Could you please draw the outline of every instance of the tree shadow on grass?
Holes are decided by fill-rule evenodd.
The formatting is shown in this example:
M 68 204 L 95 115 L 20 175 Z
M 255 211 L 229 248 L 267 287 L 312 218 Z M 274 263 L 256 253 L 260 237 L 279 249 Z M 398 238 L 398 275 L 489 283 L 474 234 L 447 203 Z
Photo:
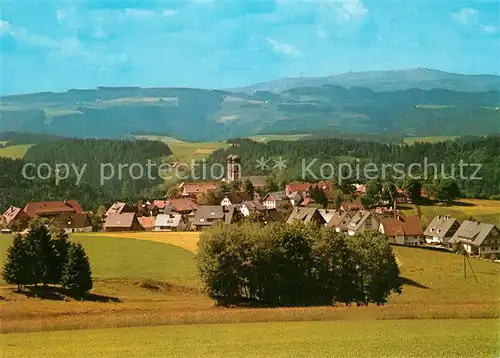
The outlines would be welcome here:
M 101 295 L 90 293 L 83 295 L 82 297 L 76 296 L 70 291 L 64 288 L 55 286 L 49 286 L 45 287 L 41 286 L 28 286 L 24 292 L 19 292 L 27 297 L 33 297 L 50 300 L 59 301 L 67 300 L 69 298 L 86 301 L 97 302 L 120 302 L 119 298 L 109 296 Z
M 402 285 L 406 285 L 423 289 L 428 289 L 430 288 L 426 286 L 421 284 L 413 280 L 409 279 L 405 277 L 400 277 L 400 281 Z

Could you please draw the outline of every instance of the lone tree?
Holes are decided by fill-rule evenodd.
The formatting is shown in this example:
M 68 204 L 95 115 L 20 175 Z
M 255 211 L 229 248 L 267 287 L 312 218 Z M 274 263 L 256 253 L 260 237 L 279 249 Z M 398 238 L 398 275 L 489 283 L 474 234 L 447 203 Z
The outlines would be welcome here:
M 4 281 L 9 284 L 13 284 L 17 285 L 17 291 L 22 291 L 25 285 L 30 284 L 34 281 L 31 268 L 29 263 L 30 261 L 30 257 L 27 248 L 27 241 L 19 234 L 14 237 L 13 244 L 7 250 L 7 255 L 2 274 Z
M 247 178 L 244 182 L 244 189 L 247 194 L 251 197 L 253 198 L 254 196 L 255 190 L 254 186 L 250 180 L 248 179 Z
M 61 282 L 62 286 L 72 292 L 76 296 L 81 297 L 86 293 L 92 289 L 93 285 L 90 263 L 85 251 L 80 243 L 71 243 L 68 252 L 67 262 L 63 269 Z

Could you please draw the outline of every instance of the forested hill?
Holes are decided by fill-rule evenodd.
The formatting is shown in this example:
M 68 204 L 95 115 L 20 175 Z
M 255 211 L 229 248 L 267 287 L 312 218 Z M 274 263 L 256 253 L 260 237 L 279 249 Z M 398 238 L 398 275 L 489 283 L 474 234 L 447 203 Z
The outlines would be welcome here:
M 477 176 L 481 176 L 482 180 L 458 179 L 457 181 L 464 195 L 471 197 L 487 198 L 500 194 L 500 136 L 491 136 L 486 138 L 461 138 L 453 141 L 434 143 L 416 143 L 411 145 L 393 144 L 345 139 L 325 139 L 294 141 L 272 141 L 265 143 L 260 143 L 246 139 L 235 140 L 233 147 L 216 151 L 207 159 L 207 166 L 215 162 L 224 164 L 228 154 L 236 154 L 242 157 L 242 168 L 244 175 L 257 175 L 268 174 L 272 172 L 277 160 L 281 159 L 285 161 L 286 168 L 280 171 L 276 167 L 274 171 L 277 175 L 279 180 L 298 180 L 302 179 L 303 168 L 310 168 L 310 172 L 317 176 L 318 180 L 322 178 L 321 171 L 321 165 L 326 163 L 323 177 L 330 179 L 332 166 L 335 180 L 339 163 L 351 163 L 354 171 L 358 162 L 362 176 L 364 167 L 369 163 L 375 163 L 379 169 L 378 174 L 382 175 L 382 163 L 390 166 L 386 171 L 388 178 L 397 173 L 390 170 L 398 163 L 402 163 L 406 174 L 410 165 L 414 163 L 422 163 L 422 168 L 413 168 L 412 173 L 423 175 L 424 159 L 429 164 L 436 163 L 439 176 L 443 165 L 445 174 L 450 174 L 454 164 L 456 177 L 459 176 L 459 164 L 461 159 L 466 164 L 480 163 L 482 167 Z M 469 177 L 474 173 L 475 167 L 464 167 L 463 173 Z M 261 170 L 256 167 L 262 159 L 267 160 L 267 170 Z M 434 167 L 428 167 L 428 181 L 432 181 L 434 177 Z M 366 182 L 369 178 L 360 177 L 358 182 Z M 306 175 L 306 179 L 316 179 Z
M 86 210 L 95 210 L 98 204 L 105 204 L 118 200 L 133 201 L 155 192 L 164 182 L 156 170 L 164 158 L 172 153 L 165 143 L 155 141 L 137 140 L 138 141 L 82 139 L 66 139 L 37 145 L 28 150 L 23 160 L 13 160 L 6 158 L 0 158 L 0 213 L 10 205 L 23 206 L 28 201 L 78 199 Z M 152 176 L 148 175 L 148 159 L 150 163 Z M 22 175 L 25 164 L 31 164 L 25 169 L 26 176 Z M 56 173 L 60 179 L 56 183 Z
M 279 92 L 257 91 L 250 93 L 233 93 L 225 91 L 182 88 L 103 88 L 87 90 L 72 90 L 62 93 L 40 93 L 24 95 L 7 96 L 0 99 L 0 131 L 18 131 L 84 138 L 121 138 L 125 135 L 144 132 L 167 133 L 172 137 L 188 140 L 207 141 L 249 136 L 262 133 L 299 131 L 303 133 L 333 131 L 343 133 L 412 135 L 417 136 L 440 136 L 481 135 L 499 132 L 500 117 L 500 93 L 497 89 L 478 92 L 456 91 L 441 88 L 375 91 L 365 87 L 344 87 L 328 83 L 316 85 L 299 85 Z

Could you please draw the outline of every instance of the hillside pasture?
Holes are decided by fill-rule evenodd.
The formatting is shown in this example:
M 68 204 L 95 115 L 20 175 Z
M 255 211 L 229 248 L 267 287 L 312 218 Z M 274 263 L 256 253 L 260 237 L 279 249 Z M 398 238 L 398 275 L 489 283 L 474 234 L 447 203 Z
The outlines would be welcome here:
M 172 158 L 177 161 L 188 164 L 190 164 L 192 160 L 201 160 L 207 158 L 210 154 L 219 149 L 229 148 L 229 143 L 219 142 L 190 142 L 182 141 L 176 138 L 159 136 L 135 136 L 138 138 L 142 138 L 152 140 L 158 140 L 167 144 L 173 153 Z
M 403 280 L 403 295 L 393 295 L 386 306 L 352 307 L 258 308 L 215 308 L 212 300 L 203 293 L 197 276 L 194 252 L 198 241 L 198 233 L 112 233 L 72 234 L 71 239 L 82 243 L 87 251 L 93 269 L 94 287 L 89 298 L 82 302 L 73 300 L 55 287 L 44 301 L 33 297 L 33 293 L 18 294 L 12 291 L 12 287 L 0 283 L 0 296 L 2 300 L 2 314 L 4 319 L 0 332 L 22 332 L 50 330 L 139 326 L 219 323 L 313 321 L 336 320 L 344 321 L 404 319 L 499 318 L 500 265 L 483 260 L 470 258 L 477 282 L 468 267 L 467 279 L 463 277 L 463 257 L 454 254 L 407 247 L 394 247 Z M 9 235 L 0 236 L 0 265 L 5 261 L 5 251 L 12 241 Z
M 422 216 L 422 223 L 425 228 L 435 215 L 447 215 L 456 218 L 461 221 L 470 219 L 471 217 L 478 221 L 482 221 L 500 226 L 500 200 L 462 199 L 461 199 L 461 200 L 450 205 L 446 204 L 422 205 L 419 206 Z M 416 205 L 410 205 L 408 206 L 404 206 L 403 212 L 407 215 L 417 215 L 418 211 Z
M 0 148 L 0 157 L 5 157 L 15 159 L 22 159 L 26 153 L 28 149 L 33 146 L 30 144 L 26 145 L 17 145 Z
M 287 357 L 295 356 L 322 357 L 359 357 L 363 356 L 382 357 L 496 357 L 500 351 L 497 342 L 497 331 L 499 322 L 495 320 L 470 320 L 466 322 L 458 320 L 406 320 L 402 321 L 335 322 L 313 322 L 233 324 L 173 326 L 92 330 L 65 332 L 47 332 L 3 335 L 3 342 L 11 357 L 19 357 L 30 356 L 35 350 L 38 357 L 64 356 L 70 351 L 72 357 L 104 356 L 157 357 Z

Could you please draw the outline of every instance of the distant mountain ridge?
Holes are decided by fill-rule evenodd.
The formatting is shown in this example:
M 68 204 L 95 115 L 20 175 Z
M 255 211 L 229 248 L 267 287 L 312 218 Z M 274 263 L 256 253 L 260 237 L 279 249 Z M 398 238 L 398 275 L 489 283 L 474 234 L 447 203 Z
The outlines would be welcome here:
M 343 86 L 347 88 L 352 87 L 363 87 L 368 88 L 374 91 L 384 91 L 405 90 L 414 88 L 427 90 L 439 88 L 456 91 L 473 92 L 477 92 L 497 90 L 500 88 L 500 76 L 487 74 L 471 75 L 451 73 L 437 70 L 421 68 L 411 69 L 388 71 L 349 72 L 336 75 L 320 77 L 305 77 L 283 78 L 250 85 L 250 86 L 243 87 L 227 90 L 233 92 L 238 92 L 251 94 L 255 91 L 268 91 L 276 93 L 282 92 L 294 87 L 310 86 L 319 87 L 326 84 Z
M 121 138 L 132 133 L 167 133 L 172 137 L 196 141 L 207 141 L 250 136 L 256 134 L 298 131 L 307 132 L 414 135 L 424 136 L 463 135 L 480 135 L 500 132 L 500 77 L 492 75 L 461 75 L 432 70 L 419 70 L 355 73 L 319 78 L 283 79 L 232 91 L 180 88 L 100 87 L 96 89 L 70 90 L 60 93 L 48 92 L 0 97 L 0 131 L 12 131 L 49 134 L 68 137 Z

